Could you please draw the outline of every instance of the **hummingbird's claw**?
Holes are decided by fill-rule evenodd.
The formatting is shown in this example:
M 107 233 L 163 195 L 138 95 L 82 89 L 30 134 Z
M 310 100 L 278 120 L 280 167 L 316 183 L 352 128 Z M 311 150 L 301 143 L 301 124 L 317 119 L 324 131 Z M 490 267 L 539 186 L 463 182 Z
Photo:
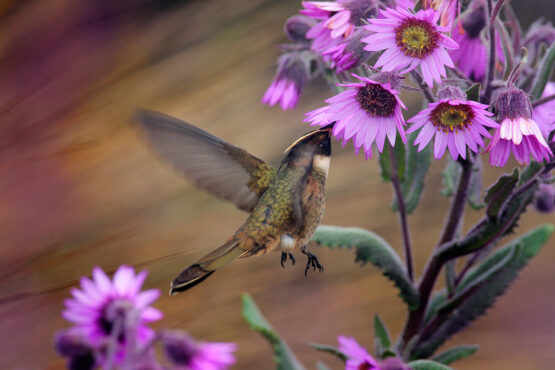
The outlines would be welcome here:
M 293 266 L 294 264 L 295 266 L 296 261 L 294 257 L 291 253 L 282 252 L 281 257 L 281 264 L 282 268 L 285 268 L 285 263 L 287 259 L 288 256 L 291 261 Z
M 307 255 L 308 258 L 307 263 L 305 269 L 305 276 L 307 276 L 308 270 L 312 267 L 314 271 L 318 268 L 319 272 L 323 272 L 324 271 L 324 267 L 320 264 L 316 256 L 310 252 L 306 251 L 306 247 L 302 247 L 301 250 L 303 254 Z

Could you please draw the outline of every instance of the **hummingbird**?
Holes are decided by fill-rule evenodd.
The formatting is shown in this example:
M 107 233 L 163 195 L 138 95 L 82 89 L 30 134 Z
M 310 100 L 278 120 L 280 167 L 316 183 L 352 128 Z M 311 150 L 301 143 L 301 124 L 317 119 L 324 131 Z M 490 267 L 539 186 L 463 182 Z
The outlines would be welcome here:
M 285 155 L 278 169 L 242 149 L 226 142 L 184 121 L 152 111 L 140 110 L 137 115 L 139 123 L 156 153 L 163 159 L 171 163 L 176 170 L 205 190 L 220 198 L 230 201 L 240 209 L 250 213 L 247 219 L 227 241 L 181 272 L 171 283 L 170 295 L 184 291 L 202 282 L 217 270 L 227 265 L 237 258 L 259 255 L 276 250 L 281 252 L 281 267 L 289 259 L 295 264 L 293 252 L 299 249 L 307 256 L 305 277 L 310 267 L 321 272 L 323 268 L 316 256 L 307 250 L 307 245 L 320 222 L 325 208 L 325 184 L 329 170 L 331 151 L 330 135 L 334 124 L 310 132 L 299 138 L 284 151 Z

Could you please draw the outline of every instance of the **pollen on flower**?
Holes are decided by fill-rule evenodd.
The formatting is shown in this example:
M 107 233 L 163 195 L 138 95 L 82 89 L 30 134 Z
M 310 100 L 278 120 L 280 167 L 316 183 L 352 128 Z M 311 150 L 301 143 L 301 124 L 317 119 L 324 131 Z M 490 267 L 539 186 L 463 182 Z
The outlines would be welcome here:
M 438 46 L 438 40 L 440 36 L 439 32 L 436 31 L 428 21 L 424 20 L 408 18 L 402 24 L 395 28 L 395 39 L 397 45 L 406 56 L 423 59 L 432 53 Z
M 463 130 L 471 124 L 474 117 L 473 109 L 466 105 L 460 105 L 454 106 L 447 103 L 441 103 L 432 111 L 430 117 L 433 124 L 438 130 L 446 132 L 452 132 L 455 130 Z
M 357 101 L 360 103 L 361 108 L 367 112 L 372 117 L 388 117 L 392 116 L 397 105 L 397 100 L 395 96 L 379 84 L 374 84 L 368 83 L 358 89 L 356 96 Z

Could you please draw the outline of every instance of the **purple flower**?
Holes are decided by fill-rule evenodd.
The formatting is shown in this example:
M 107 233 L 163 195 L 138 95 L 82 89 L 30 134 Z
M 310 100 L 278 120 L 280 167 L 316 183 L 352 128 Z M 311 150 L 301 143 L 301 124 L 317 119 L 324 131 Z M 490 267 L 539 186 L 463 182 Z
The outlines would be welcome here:
M 484 78 L 487 64 L 487 51 L 486 46 L 480 36 L 486 25 L 486 15 L 484 5 L 479 1 L 472 4 L 479 4 L 462 18 L 461 22 L 453 26 L 452 33 L 453 39 L 459 44 L 459 48 L 454 50 L 449 51 L 449 54 L 456 65 L 465 75 L 475 81 L 479 81 Z M 500 39 L 498 33 L 496 36 L 496 51 L 498 60 L 504 62 L 504 56 Z
M 309 66 L 310 62 L 306 52 L 292 52 L 282 55 L 278 60 L 278 68 L 274 79 L 262 98 L 262 103 L 272 106 L 279 102 L 283 110 L 294 109 L 297 104 L 303 88 L 308 81 L 310 76 Z
M 396 0 L 394 4 L 398 7 L 402 7 L 406 9 L 413 9 L 415 5 L 414 0 Z
M 304 9 L 300 10 L 301 14 L 320 20 L 306 35 L 308 39 L 313 39 L 312 50 L 322 54 L 330 48 L 339 44 L 343 38 L 347 37 L 353 33 L 356 26 L 363 25 L 363 20 L 369 17 L 375 16 L 379 3 L 375 0 L 340 0 L 336 1 L 306 1 L 302 2 Z M 325 56 L 323 60 L 328 60 Z
M 550 184 L 540 184 L 537 191 L 535 192 L 535 196 L 534 203 L 535 207 L 539 212 L 546 213 L 551 213 L 555 208 L 555 187 Z
M 340 43 L 329 48 L 322 53 L 324 57 L 329 57 L 331 67 L 336 69 L 337 72 L 342 72 L 355 67 L 359 65 L 363 62 L 368 59 L 371 53 L 365 50 L 364 49 L 364 45 L 361 41 L 362 38 L 368 36 L 369 32 L 359 27 L 356 31 Z
M 491 137 L 486 128 L 487 127 L 497 128 L 499 125 L 488 117 L 494 115 L 486 110 L 488 106 L 472 101 L 467 101 L 460 97 L 458 98 L 444 98 L 432 104 L 407 121 L 415 123 L 406 131 L 409 133 L 421 129 L 413 145 L 419 145 L 418 151 L 422 150 L 431 140 L 435 134 L 434 149 L 434 159 L 440 159 L 444 154 L 447 147 L 454 161 L 460 156 L 466 159 L 467 146 L 474 152 L 478 152 L 478 146 L 483 147 L 484 143 L 482 137 Z
M 555 130 L 555 117 L 553 114 L 555 111 L 555 99 L 545 103 L 538 106 L 533 109 L 533 116 L 534 120 L 538 125 L 543 135 L 547 138 L 551 131 Z M 555 94 L 555 82 L 548 82 L 545 87 L 542 98 Z
M 66 309 L 61 313 L 64 318 L 76 325 L 73 329 L 75 333 L 80 333 L 94 348 L 103 345 L 108 339 L 115 338 L 120 346 L 117 356 L 120 359 L 124 357 L 125 347 L 130 341 L 139 345 L 144 344 L 154 336 L 153 331 L 144 324 L 158 320 L 162 317 L 162 313 L 156 309 L 148 306 L 158 298 L 160 292 L 155 289 L 139 292 L 147 274 L 146 270 L 136 275 L 132 267 L 122 266 L 116 271 L 112 282 L 108 277 L 98 266 L 93 269 L 93 280 L 83 277 L 81 281 L 81 289 L 72 288 L 71 292 L 74 298 L 65 300 Z
M 400 78 L 392 73 L 379 73 L 369 78 L 361 77 L 355 74 L 351 74 L 361 82 L 338 85 L 348 89 L 327 100 L 328 105 L 310 112 L 306 114 L 305 122 L 311 122 L 311 126 L 317 125 L 324 126 L 334 122 L 333 134 L 338 139 L 342 139 L 343 144 L 352 139 L 357 154 L 363 145 L 366 159 L 372 158 L 372 144 L 375 140 L 379 151 L 383 152 L 384 143 L 387 135 L 391 145 L 395 144 L 397 130 L 406 144 L 406 138 L 403 127 L 405 123 L 400 108 L 406 109 L 399 97 L 398 89 L 400 85 Z
M 233 343 L 214 343 L 196 342 L 190 337 L 184 333 L 173 331 L 165 331 L 162 335 L 162 340 L 166 354 L 175 364 L 191 370 L 221 370 L 226 369 L 234 363 L 235 359 L 232 353 L 236 350 L 237 346 Z
M 440 25 L 449 28 L 452 26 L 457 13 L 457 0 L 423 0 L 422 5 L 422 9 L 432 9 L 438 11 L 440 14 Z
M 490 164 L 493 166 L 504 166 L 512 152 L 519 163 L 524 163 L 528 164 L 530 161 L 530 155 L 538 162 L 549 159 L 553 154 L 542 134 L 538 124 L 531 118 L 532 114 L 532 108 L 529 99 L 525 93 L 520 90 L 513 87 L 510 87 L 499 93 L 498 97 L 495 103 L 496 111 L 501 124 L 499 128 L 495 131 L 493 138 L 485 151 L 490 153 Z
M 376 33 L 361 40 L 366 43 L 365 50 L 372 51 L 385 50 L 376 62 L 375 67 L 382 67 L 382 71 L 393 71 L 402 70 L 401 74 L 406 73 L 420 65 L 424 80 L 432 88 L 434 81 L 440 82 L 441 76 L 446 77 L 445 66 L 453 68 L 453 63 L 446 49 L 456 49 L 458 44 L 442 32 L 449 32 L 449 28 L 438 26 L 436 24 L 440 16 L 439 12 L 432 10 L 421 10 L 414 14 L 405 9 L 399 7 L 395 9 L 388 8 L 379 12 L 386 18 L 380 19 L 369 19 L 370 24 L 363 27 Z
M 345 370 L 381 370 L 381 368 L 376 360 L 361 346 L 352 337 L 338 336 L 339 350 L 349 357 L 346 362 Z

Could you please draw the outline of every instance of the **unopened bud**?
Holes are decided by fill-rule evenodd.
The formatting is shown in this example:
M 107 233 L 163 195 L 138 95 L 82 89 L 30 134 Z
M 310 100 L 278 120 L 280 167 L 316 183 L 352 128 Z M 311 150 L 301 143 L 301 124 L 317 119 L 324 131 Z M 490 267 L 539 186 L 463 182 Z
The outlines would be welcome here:
M 173 331 L 165 330 L 162 335 L 162 343 L 163 343 L 165 352 L 170 360 L 176 364 L 185 366 L 188 365 L 198 352 L 197 346 L 194 340 L 185 333 L 178 331 Z
M 438 90 L 437 95 L 438 100 L 442 100 L 446 99 L 449 100 L 466 101 L 467 99 L 466 93 L 459 88 L 455 86 L 451 85 L 445 85 Z
M 306 42 L 310 41 L 306 38 L 306 33 L 316 24 L 315 20 L 309 17 L 302 15 L 292 15 L 286 22 L 284 26 L 284 32 L 292 41 L 297 42 Z
M 93 369 L 95 365 L 95 361 L 94 354 L 92 349 L 81 335 L 78 334 L 69 330 L 61 331 L 55 334 L 54 344 L 57 351 L 64 357 L 68 357 L 68 368 L 72 370 L 82 369 L 84 370 Z
M 535 194 L 535 198 L 534 203 L 535 207 L 539 212 L 544 213 L 548 213 L 552 212 L 555 208 L 555 189 L 553 185 L 547 184 L 540 184 Z

